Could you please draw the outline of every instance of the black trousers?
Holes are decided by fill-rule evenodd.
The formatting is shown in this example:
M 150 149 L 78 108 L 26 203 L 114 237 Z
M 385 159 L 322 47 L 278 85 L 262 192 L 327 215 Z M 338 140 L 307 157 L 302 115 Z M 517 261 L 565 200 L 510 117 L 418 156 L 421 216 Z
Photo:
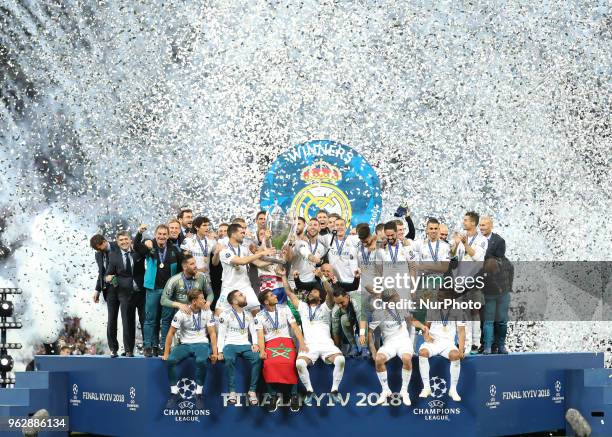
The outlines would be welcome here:
M 123 346 L 126 353 L 133 353 L 135 344 L 136 314 L 137 312 L 142 331 L 144 324 L 144 313 L 145 293 L 142 291 L 136 292 L 129 290 L 119 289 L 115 287 L 110 287 L 105 294 L 105 298 L 107 305 L 107 341 L 111 351 L 119 351 L 119 344 L 117 338 L 117 319 L 120 311 L 121 315 L 123 334 Z

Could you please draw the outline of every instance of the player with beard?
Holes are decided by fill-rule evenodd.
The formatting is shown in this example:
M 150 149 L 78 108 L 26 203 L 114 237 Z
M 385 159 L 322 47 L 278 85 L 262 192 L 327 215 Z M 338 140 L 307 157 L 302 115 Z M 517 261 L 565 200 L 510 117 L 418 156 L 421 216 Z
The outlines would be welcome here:
M 448 395 L 455 401 L 462 400 L 456 389 L 460 373 L 460 360 L 464 357 L 465 341 L 465 324 L 463 311 L 457 310 L 451 308 L 435 310 L 431 309 L 427 311 L 427 325 L 429 329 L 428 333 L 424 334 L 424 340 L 419 349 L 419 369 L 424 387 L 418 397 L 426 398 L 432 394 L 430 386 L 429 369 L 429 358 L 438 355 L 445 357 L 450 361 L 450 371 L 451 381 Z M 440 302 L 453 298 L 453 292 L 442 290 L 437 293 Z M 458 337 L 459 349 L 455 344 L 455 337 Z
M 383 345 L 377 350 L 375 357 L 375 365 L 378 378 L 381 384 L 382 390 L 376 405 L 385 404 L 392 393 L 389 387 L 386 365 L 388 361 L 396 356 L 402 360 L 402 384 L 400 394 L 403 404 L 407 406 L 411 405 L 408 389 L 412 371 L 413 342 L 409 332 L 409 324 L 422 329 L 427 334 L 428 328 L 416 320 L 412 321 L 409 311 L 393 309 L 387 306 L 383 308 L 378 308 L 373 311 L 369 325 L 370 331 L 380 327 L 383 341 Z M 383 300 L 382 305 L 388 304 L 387 300 Z M 394 295 L 399 299 L 398 294 Z
M 361 293 L 354 293 L 350 294 L 341 288 L 336 288 L 333 292 L 334 306 L 332 313 L 332 336 L 336 345 L 340 346 L 343 333 L 350 346 L 349 357 L 354 357 L 358 355 L 359 351 L 355 338 L 358 331 L 359 346 L 366 346 L 367 332 L 366 313 L 362 303 L 362 298 Z
M 479 216 L 475 211 L 468 211 L 465 215 L 463 219 L 464 234 L 455 233 L 452 239 L 451 252 L 451 256 L 456 256 L 459 261 L 459 265 L 453 272 L 454 275 L 466 278 L 478 276 L 480 270 L 482 269 L 488 245 L 488 240 L 478 232 Z M 466 322 L 466 351 L 472 354 L 477 354 L 480 346 L 481 330 L 479 309 L 472 309 L 470 320 Z M 472 287 L 465 292 L 463 297 L 469 301 L 478 302 L 484 307 L 484 295 L 481 289 L 476 287 Z
M 271 290 L 261 291 L 258 301 L 265 307 L 255 317 L 255 324 L 258 334 L 258 341 L 261 357 L 264 361 L 263 366 L 263 376 L 266 381 L 270 398 L 267 404 L 269 412 L 276 411 L 281 400 L 278 392 L 288 388 L 291 393 L 290 408 L 293 412 L 299 411 L 300 403 L 297 391 L 297 377 L 295 365 L 296 352 L 294 343 L 289 331 L 290 327 L 300 346 L 300 354 L 308 353 L 308 348 L 305 344 L 301 330 L 287 306 L 277 306 L 278 299 Z
M 319 240 L 319 222 L 315 219 L 311 219 L 306 230 L 306 240 L 298 240 L 295 244 L 292 265 L 292 271 L 295 272 L 297 271 L 301 280 L 306 284 L 306 290 L 317 286 L 314 274 L 315 267 L 320 264 L 326 251 L 326 246 Z
M 300 300 L 292 290 L 287 280 L 285 268 L 277 267 L 277 273 L 281 275 L 286 292 L 291 302 L 298 310 L 302 323 L 304 338 L 308 351 L 299 353 L 296 363 L 297 372 L 307 392 L 304 402 L 307 405 L 311 405 L 314 391 L 310 379 L 308 366 L 313 365 L 319 358 L 325 363 L 334 365 L 331 392 L 331 397 L 338 400 L 338 390 L 344 373 L 345 359 L 340 350 L 334 343 L 330 333 L 331 323 L 331 312 L 334 306 L 332 288 L 325 279 L 326 289 L 313 288 L 306 294 L 306 302 Z
M 228 302 L 231 306 L 230 310 L 226 311 L 219 317 L 218 330 L 219 361 L 224 361 L 227 374 L 229 395 L 227 401 L 230 405 L 236 404 L 237 399 L 235 381 L 235 365 L 237 357 L 241 357 L 250 363 L 251 367 L 248 400 L 251 405 L 258 405 L 256 391 L 262 364 L 258 342 L 258 335 L 256 330 L 253 316 L 243 309 L 247 306 L 246 296 L 240 290 L 233 290 L 228 295 Z M 252 336 L 249 341 L 249 332 Z
M 198 271 L 196 262 L 194 257 L 190 255 L 185 255 L 182 260 L 182 267 L 183 271 L 171 277 L 167 282 L 162 293 L 160 301 L 162 307 L 161 318 L 161 344 L 165 344 L 165 340 L 172 320 L 177 310 L 181 310 L 189 315 L 189 301 L 187 295 L 190 290 L 195 289 L 202 290 L 206 297 L 206 310 L 210 309 L 211 304 L 213 300 L 213 293 L 208 276 Z
M 398 262 L 413 262 L 418 260 L 417 254 L 414 250 L 412 242 L 407 239 L 400 240 L 402 234 L 397 231 L 397 226 L 396 221 L 389 221 L 384 226 L 384 236 L 385 234 L 384 246 L 379 250 L 380 252 L 377 258 L 383 261 L 390 262 L 394 264 Z
M 182 311 L 178 312 L 174 317 L 166 339 L 164 353 L 162 358 L 167 364 L 168 377 L 171 387 L 171 394 L 166 406 L 169 409 L 175 409 L 179 400 L 178 388 L 177 383 L 179 378 L 176 368 L 179 363 L 190 356 L 195 356 L 196 372 L 196 394 L 195 399 L 196 409 L 203 409 L 203 389 L 205 382 L 207 367 L 209 357 L 214 364 L 218 355 L 214 316 L 211 311 L 205 309 L 206 303 L 201 290 L 193 289 L 188 292 L 187 297 L 190 303 L 189 308 L 189 315 Z M 172 348 L 173 337 L 178 330 L 180 343 Z
M 259 302 L 255 293 L 251 285 L 247 269 L 248 264 L 253 263 L 259 266 L 264 266 L 268 264 L 260 260 L 263 256 L 270 256 L 276 253 L 275 248 L 270 248 L 264 249 L 254 254 L 244 248 L 243 243 L 245 232 L 245 228 L 236 223 L 229 226 L 228 231 L 229 238 L 227 247 L 220 251 L 219 255 L 223 268 L 221 295 L 220 296 L 215 311 L 218 316 L 221 312 L 231 309 L 226 297 L 232 290 L 239 290 L 243 292 L 247 299 L 247 310 L 251 311 L 255 311 L 259 309 Z

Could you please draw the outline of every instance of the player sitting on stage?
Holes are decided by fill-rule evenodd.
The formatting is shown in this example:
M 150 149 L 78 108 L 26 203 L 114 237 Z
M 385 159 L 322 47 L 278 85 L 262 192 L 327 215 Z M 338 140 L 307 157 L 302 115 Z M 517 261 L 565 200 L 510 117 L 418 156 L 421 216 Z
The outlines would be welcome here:
M 392 309 L 388 306 L 373 311 L 369 327 L 372 332 L 378 327 L 381 329 L 383 344 L 378 350 L 375 356 L 375 365 L 378 378 L 381 384 L 382 390 L 376 405 L 383 405 L 392 394 L 388 384 L 386 362 L 396 356 L 402 360 L 402 386 L 400 392 L 403 404 L 407 406 L 411 406 L 408 389 L 412 371 L 413 342 L 409 333 L 407 321 L 428 333 L 428 328 L 416 320 L 412 320 L 409 311 Z M 399 301 L 399 296 L 396 292 L 391 301 Z M 383 301 L 383 305 L 389 303 Z
M 196 409 L 203 409 L 203 387 L 205 383 L 207 364 L 209 357 L 213 363 L 217 361 L 217 342 L 214 319 L 211 310 L 205 310 L 207 303 L 201 290 L 192 289 L 187 294 L 190 303 L 191 315 L 179 310 L 173 318 L 166 340 L 163 358 L 167 363 L 168 378 L 171 386 L 171 394 L 166 407 L 174 410 L 178 402 L 178 378 L 176 367 L 179 363 L 190 356 L 194 356 L 196 365 Z M 170 354 L 173 337 L 178 330 L 181 344 L 175 346 Z
M 322 277 L 325 285 L 329 290 L 324 290 L 317 288 L 313 288 L 307 292 L 306 302 L 300 300 L 293 291 L 288 282 L 285 269 L 277 266 L 277 273 L 281 276 L 285 290 L 289 299 L 297 309 L 300 315 L 305 342 L 308 350 L 307 352 L 300 352 L 296 361 L 296 367 L 300 378 L 307 392 L 304 403 L 310 406 L 312 401 L 313 390 L 307 366 L 314 364 L 320 358 L 327 364 L 334 364 L 333 379 L 331 390 L 331 396 L 336 399 L 338 395 L 338 389 L 344 373 L 345 359 L 340 350 L 334 343 L 331 336 L 331 311 L 334 305 L 331 286 L 324 276 Z
M 269 412 L 276 411 L 281 400 L 278 391 L 284 385 L 290 385 L 291 394 L 290 409 L 295 412 L 299 411 L 300 404 L 297 392 L 297 377 L 295 365 L 296 350 L 289 331 L 290 326 L 300 345 L 300 353 L 305 353 L 309 351 L 305 344 L 301 330 L 287 306 L 277 306 L 278 298 L 270 289 L 261 292 L 258 299 L 265 308 L 256 315 L 254 323 L 257 330 L 260 353 L 261 358 L 265 360 L 263 364 L 263 376 L 271 397 L 267 403 Z
M 247 305 L 246 295 L 238 290 L 229 292 L 228 302 L 231 306 L 230 310 L 224 312 L 219 318 L 218 335 L 219 360 L 225 360 L 225 366 L 227 374 L 229 395 L 228 404 L 236 404 L 235 371 L 235 364 L 237 357 L 242 357 L 251 363 L 251 372 L 248 398 L 250 405 L 258 405 L 258 400 L 255 392 L 258 382 L 262 363 L 259 354 L 260 350 L 257 341 L 257 333 L 255 329 L 254 318 L 249 312 L 244 310 Z M 252 336 L 249 342 L 249 332 Z
M 424 387 L 418 397 L 425 398 L 432 394 L 429 381 L 429 357 L 440 355 L 450 360 L 450 375 L 451 383 L 448 395 L 455 401 L 462 400 L 456 389 L 460 372 L 460 361 L 464 356 L 466 325 L 463 311 L 455 310 L 451 308 L 435 310 L 429 309 L 427 313 L 427 324 L 430 333 L 424 333 L 425 342 L 419 347 L 419 368 Z M 454 296 L 452 292 L 441 290 L 438 295 L 440 301 Z M 455 337 L 458 332 L 459 348 L 455 345 Z

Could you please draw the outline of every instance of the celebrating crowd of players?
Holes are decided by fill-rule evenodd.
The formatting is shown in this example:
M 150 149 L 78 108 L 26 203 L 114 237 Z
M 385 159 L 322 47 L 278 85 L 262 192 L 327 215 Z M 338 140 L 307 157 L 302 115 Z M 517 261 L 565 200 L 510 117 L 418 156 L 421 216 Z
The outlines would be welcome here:
M 161 356 L 167 362 L 171 391 L 168 407 L 176 405 L 179 393 L 177 364 L 189 356 L 196 359 L 196 406 L 201 409 L 207 366 L 222 360 L 228 378 L 228 404 L 236 404 L 235 364 L 238 357 L 250 362 L 251 370 L 247 399 L 251 406 L 263 401 L 271 412 L 277 409 L 284 393 L 289 396 L 291 411 L 299 410 L 298 377 L 306 391 L 302 402 L 310 406 L 314 392 L 308 368 L 319 359 L 334 367 L 330 395 L 337 398 L 347 357 L 372 359 L 381 385 L 378 404 L 386 404 L 392 393 L 387 381 L 386 362 L 397 356 L 402 362 L 402 386 L 399 393 L 403 405 L 412 405 L 408 392 L 417 333 L 424 337 L 417 354 L 423 387 L 419 397 L 430 397 L 429 358 L 438 354 L 450 360 L 450 398 L 461 401 L 457 388 L 461 359 L 467 354 L 507 353 L 505 341 L 508 302 L 512 281 L 512 267 L 505 257 L 505 241 L 492 231 L 492 219 L 468 211 L 463 220 L 464 230 L 448 237 L 448 228 L 433 218 L 427 220 L 425 236 L 417 239 L 412 221 L 404 208 L 399 208 L 395 219 L 371 229 L 367 223 L 349 229 L 343 217 L 320 211 L 311 219 L 298 218 L 295 234 L 291 235 L 281 254 L 270 246 L 270 233 L 266 228 L 266 212 L 256 214 L 255 229 L 249 230 L 244 219 L 237 218 L 213 230 L 210 220 L 202 215 L 194 218 L 191 210 L 181 210 L 176 218 L 155 227 L 152 238 L 144 238 L 148 226 L 141 225 L 133 240 L 128 232 L 120 231 L 113 243 L 98 233 L 90 239 L 99 270 L 94 301 L 103 293 L 108 309 L 107 336 L 112 358 L 118 356 L 117 317 L 121 311 L 124 356 L 133 356 L 137 313 L 142 328 L 145 358 Z M 463 297 L 482 302 L 484 309 L 473 309 L 469 317 L 463 311 L 447 310 L 419 314 L 391 306 L 373 307 L 373 297 L 391 303 L 398 295 L 388 291 L 378 294 L 360 284 L 362 267 L 377 262 L 406 264 L 428 277 L 441 277 L 461 269 L 474 276 L 471 260 L 495 273 L 484 287 L 468 289 Z M 423 286 L 419 292 L 440 299 L 457 296 L 454 290 L 438 286 Z M 268 396 L 258 396 L 257 389 L 262 375 Z

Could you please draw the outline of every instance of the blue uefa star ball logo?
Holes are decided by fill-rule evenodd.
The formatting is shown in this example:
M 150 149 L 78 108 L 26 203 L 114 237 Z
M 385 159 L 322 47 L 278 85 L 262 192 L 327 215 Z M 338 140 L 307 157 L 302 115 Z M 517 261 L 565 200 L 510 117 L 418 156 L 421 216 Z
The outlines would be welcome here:
M 330 213 L 336 213 L 343 217 L 351 227 L 363 222 L 368 223 L 373 227 L 379 220 L 382 207 L 380 181 L 375 171 L 365 159 L 350 147 L 330 140 L 314 140 L 291 148 L 277 157 L 264 178 L 260 196 L 260 203 L 262 210 L 267 210 L 276 203 L 285 211 L 292 209 L 307 220 L 315 216 L 318 210 L 323 209 Z

